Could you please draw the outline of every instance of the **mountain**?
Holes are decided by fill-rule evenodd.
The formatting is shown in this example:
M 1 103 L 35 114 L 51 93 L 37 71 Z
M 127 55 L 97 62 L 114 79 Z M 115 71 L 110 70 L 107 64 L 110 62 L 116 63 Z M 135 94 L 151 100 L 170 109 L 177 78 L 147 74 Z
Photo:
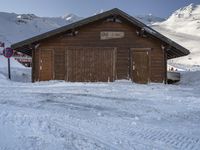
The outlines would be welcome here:
M 81 17 L 79 17 L 73 14 L 69 14 L 62 17 L 51 17 L 53 18 L 47 17 L 39 17 L 33 14 L 20 14 L 10 13 L 0 12 L 0 24 L 1 22 L 0 31 L 0 41 L 1 41 L 5 42 L 7 46 L 11 44 L 34 36 L 48 31 L 68 24 L 81 19 Z
M 161 22 L 165 21 L 165 19 L 160 17 L 155 16 L 151 14 L 147 14 L 149 15 L 137 15 L 136 18 L 140 20 L 142 22 L 148 25 L 150 25 L 157 22 Z
M 62 20 L 63 18 L 66 22 L 67 20 L 67 23 L 71 23 L 79 20 L 83 18 L 81 17 L 80 17 L 74 14 L 70 13 L 71 14 L 67 14 L 62 17 Z
M 199 47 L 200 39 L 200 5 L 197 5 L 191 4 L 187 6 L 179 9 L 172 14 L 166 21 L 158 23 L 154 23 L 152 26 L 154 29 L 160 32 L 186 48 L 190 50 L 191 54 L 187 56 L 175 59 L 169 61 L 171 64 L 179 66 L 183 65 L 187 68 L 200 68 L 200 51 Z
M 183 8 L 181 8 L 176 11 L 165 21 L 160 24 L 161 25 L 167 29 L 173 30 L 179 33 L 191 34 L 193 35 L 200 36 L 200 5 L 198 5 L 190 4 L 190 5 Z

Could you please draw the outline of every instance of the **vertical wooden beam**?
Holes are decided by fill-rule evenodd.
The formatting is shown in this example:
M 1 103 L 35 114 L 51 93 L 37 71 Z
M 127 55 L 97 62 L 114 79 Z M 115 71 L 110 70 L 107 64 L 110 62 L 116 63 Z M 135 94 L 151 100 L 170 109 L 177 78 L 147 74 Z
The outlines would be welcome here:
M 114 82 L 117 78 L 117 73 L 116 69 L 117 61 L 117 48 L 114 48 L 114 52 L 113 63 L 113 78 L 114 76 L 113 80 Z
M 51 61 L 52 69 L 52 80 L 55 80 L 55 67 L 54 66 L 55 62 L 54 58 L 55 60 L 54 54 L 55 56 L 54 52 L 55 54 L 55 48 L 51 50 L 52 52 L 51 51 L 52 55 L 52 60 L 51 58 L 52 62 Z
M 32 80 L 31 78 L 32 82 L 35 82 L 35 49 L 33 49 L 32 52 L 32 70 L 31 75 L 32 73 Z
M 165 76 L 164 74 L 164 81 L 165 79 L 164 83 L 167 84 L 167 53 L 165 49 L 163 49 L 164 57 L 164 72 Z
M 131 79 L 131 49 L 129 47 L 128 54 L 128 79 Z
M 148 51 L 148 61 L 149 67 L 148 65 L 149 69 L 148 67 L 149 78 L 148 76 L 149 80 L 148 82 L 150 83 L 151 81 L 151 77 L 152 67 L 151 69 L 152 63 L 152 56 L 151 58 L 152 54 L 152 50 L 154 49 L 150 48 Z

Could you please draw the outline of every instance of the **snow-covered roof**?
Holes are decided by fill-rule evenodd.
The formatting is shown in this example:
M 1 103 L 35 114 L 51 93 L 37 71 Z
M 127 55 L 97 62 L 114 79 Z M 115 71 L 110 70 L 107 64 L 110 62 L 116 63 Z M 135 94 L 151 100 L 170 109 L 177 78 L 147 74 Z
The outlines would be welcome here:
M 20 51 L 29 55 L 32 53 L 30 49 L 31 49 L 30 45 L 32 45 L 36 44 L 40 41 L 56 35 L 59 34 L 63 33 L 69 30 L 76 29 L 74 28 L 80 27 L 87 24 L 91 23 L 110 16 L 119 16 L 125 19 L 129 22 L 137 26 L 143 31 L 150 36 L 152 36 L 160 40 L 166 45 L 167 49 L 167 55 L 168 59 L 184 56 L 188 55 L 190 53 L 189 50 L 188 50 L 177 43 L 166 37 L 148 26 L 143 23 L 137 19 L 129 15 L 117 8 L 114 8 L 114 9 L 104 12 L 82 20 L 76 22 L 62 27 L 45 33 L 31 38 L 14 44 L 11 47 L 15 49 L 16 50 Z

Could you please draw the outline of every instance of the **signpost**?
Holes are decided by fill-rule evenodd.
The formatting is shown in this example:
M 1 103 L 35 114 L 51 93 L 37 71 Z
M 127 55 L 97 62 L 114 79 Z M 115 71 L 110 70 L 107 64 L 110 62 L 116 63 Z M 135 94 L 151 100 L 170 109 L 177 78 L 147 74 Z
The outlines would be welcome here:
M 13 49 L 8 47 L 9 48 L 5 48 L 3 51 L 3 55 L 8 59 L 8 78 L 11 79 L 10 65 L 10 57 L 12 57 L 13 53 Z

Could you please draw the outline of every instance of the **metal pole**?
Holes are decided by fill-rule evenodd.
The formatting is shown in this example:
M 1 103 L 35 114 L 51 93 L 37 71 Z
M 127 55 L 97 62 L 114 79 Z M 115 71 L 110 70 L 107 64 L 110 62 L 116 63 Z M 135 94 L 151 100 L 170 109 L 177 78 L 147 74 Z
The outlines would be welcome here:
M 8 78 L 11 79 L 10 64 L 10 58 L 8 58 Z

